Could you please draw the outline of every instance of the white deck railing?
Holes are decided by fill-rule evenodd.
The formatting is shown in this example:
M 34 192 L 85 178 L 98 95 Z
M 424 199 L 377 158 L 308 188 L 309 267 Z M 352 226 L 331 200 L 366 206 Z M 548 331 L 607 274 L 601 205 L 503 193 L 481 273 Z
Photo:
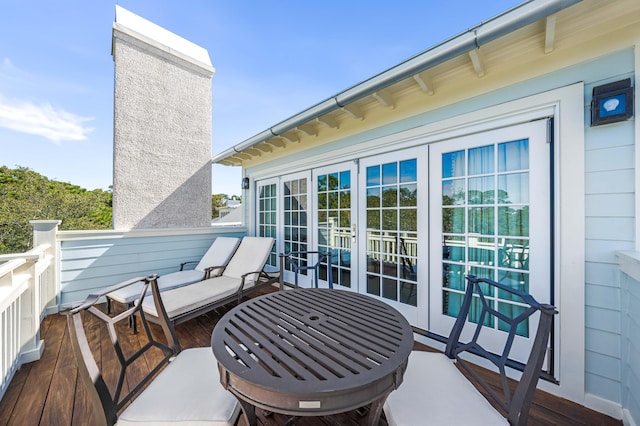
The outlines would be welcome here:
M 1 399 L 16 371 L 22 364 L 39 358 L 43 349 L 43 344 L 40 339 L 40 324 L 47 312 L 47 307 L 52 307 L 56 305 L 55 271 L 53 265 L 55 247 L 50 244 L 46 243 L 24 253 L 5 255 L 0 255 L 0 397 Z

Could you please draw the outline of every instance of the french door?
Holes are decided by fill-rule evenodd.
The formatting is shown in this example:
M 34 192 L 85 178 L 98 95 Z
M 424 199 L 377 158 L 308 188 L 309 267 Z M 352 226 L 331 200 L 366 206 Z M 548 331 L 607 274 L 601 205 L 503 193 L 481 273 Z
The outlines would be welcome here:
M 550 145 L 547 141 L 547 119 L 444 141 L 430 146 L 430 225 L 431 235 L 429 327 L 432 332 L 446 336 L 451 329 L 460 308 L 466 284 L 464 276 L 470 274 L 491 279 L 532 294 L 541 303 L 550 303 L 551 198 L 550 173 Z M 531 319 L 517 331 L 514 357 L 518 360 L 526 359 L 536 321 Z M 519 302 L 496 290 L 490 300 L 497 311 L 513 317 L 524 310 Z M 502 347 L 506 336 L 506 323 L 496 320 L 489 324 L 485 345 L 496 348 Z M 473 304 L 468 320 L 477 323 L 480 307 L 478 302 Z
M 360 250 L 359 292 L 380 298 L 393 306 L 405 315 L 411 324 L 424 324 L 425 320 L 420 318 L 418 307 L 424 305 L 427 300 L 426 264 L 428 256 L 427 246 L 420 242 L 426 238 L 428 224 L 422 219 L 427 217 L 426 199 L 427 189 L 426 174 L 420 167 L 426 163 L 426 148 L 422 147 L 414 149 L 386 154 L 360 160 L 359 193 L 360 212 L 359 216 L 360 228 L 359 232 Z
M 315 214 L 313 220 L 313 228 L 316 233 L 314 241 L 314 250 L 326 253 L 331 253 L 331 275 L 334 288 L 358 291 L 357 278 L 352 271 L 357 271 L 358 254 L 357 227 L 357 166 L 352 162 L 313 169 L 313 197 L 315 208 Z M 320 269 L 320 280 L 321 286 L 326 286 L 328 277 L 327 267 L 324 263 Z

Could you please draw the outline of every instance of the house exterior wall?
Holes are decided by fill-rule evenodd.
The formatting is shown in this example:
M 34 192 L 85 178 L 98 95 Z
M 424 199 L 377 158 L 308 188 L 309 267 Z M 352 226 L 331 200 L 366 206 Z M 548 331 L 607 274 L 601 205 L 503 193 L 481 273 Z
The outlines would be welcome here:
M 617 268 L 615 254 L 619 250 L 628 250 L 634 248 L 635 200 L 635 141 L 633 120 L 599 127 L 589 127 L 591 92 L 594 86 L 634 76 L 634 48 L 625 48 L 535 77 L 507 87 L 502 87 L 482 95 L 424 113 L 401 119 L 374 129 L 349 135 L 335 142 L 286 155 L 245 169 L 246 175 L 254 179 L 270 177 L 286 171 L 295 171 L 293 164 L 303 168 L 316 162 L 323 162 L 346 151 L 366 153 L 374 140 L 392 140 L 395 135 L 425 126 L 453 120 L 457 117 L 580 82 L 584 84 L 582 108 L 584 127 L 584 147 L 580 148 L 584 157 L 584 189 L 577 187 L 578 194 L 565 184 L 559 188 L 560 197 L 567 197 L 570 190 L 584 206 L 584 238 L 571 249 L 584 252 L 584 281 L 576 296 L 583 294 L 585 322 L 583 347 L 584 355 L 584 393 L 582 403 L 615 416 L 621 416 L 618 408 L 623 402 L 623 364 L 629 361 L 622 353 L 622 339 L 621 321 L 622 315 L 620 283 L 616 275 Z M 253 224 L 253 205 L 250 200 L 244 223 Z M 572 144 L 571 138 L 566 138 L 558 144 Z M 565 126 L 560 116 L 558 126 Z M 571 297 L 571 288 L 564 297 Z M 637 389 L 629 394 L 638 395 Z M 559 304 L 562 313 L 562 300 Z M 571 160 L 564 159 L 569 165 Z
M 246 234 L 242 229 L 228 230 L 210 229 L 178 229 L 170 231 L 66 231 L 58 232 L 58 240 L 60 244 L 60 304 L 82 302 L 88 294 L 137 276 L 143 277 L 155 273 L 162 275 L 180 270 L 180 263 L 190 261 L 199 261 L 209 247 L 218 236 L 242 237 Z
M 115 64 L 114 127 L 113 225 L 115 229 L 174 228 L 187 227 L 209 227 L 211 219 L 211 80 L 214 69 L 152 38 L 154 31 L 166 36 L 166 30 L 154 28 L 150 37 L 140 34 L 150 23 L 143 21 L 141 29 L 114 24 L 113 53 Z M 139 24 L 139 19 L 133 22 Z

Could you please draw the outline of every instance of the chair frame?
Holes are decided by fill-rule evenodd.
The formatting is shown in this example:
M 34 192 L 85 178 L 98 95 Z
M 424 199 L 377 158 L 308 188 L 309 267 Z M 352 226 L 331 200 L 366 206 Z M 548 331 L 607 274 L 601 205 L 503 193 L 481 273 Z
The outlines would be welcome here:
M 472 376 L 476 381 L 491 397 L 494 401 L 508 413 L 507 418 L 511 425 L 526 425 L 531 402 L 538 382 L 546 353 L 550 334 L 553 324 L 554 315 L 558 313 L 555 307 L 548 304 L 540 304 L 529 294 L 506 285 L 489 279 L 469 275 L 465 277 L 468 282 L 460 311 L 446 345 L 445 354 Z M 511 393 L 506 372 L 506 367 L 509 363 L 509 354 L 515 338 L 518 325 L 536 313 L 540 312 L 539 323 L 527 363 L 515 390 Z M 486 315 L 491 315 L 509 324 L 510 328 L 502 354 L 495 354 L 484 349 L 478 342 Z M 497 311 L 488 303 L 481 284 L 486 284 L 491 287 L 496 287 L 521 299 L 523 303 L 529 305 L 522 313 L 513 319 Z M 479 376 L 460 355 L 465 351 L 485 358 L 491 362 L 498 368 L 501 379 L 503 395 L 499 395 L 492 387 Z M 472 340 L 466 343 L 459 342 L 465 323 L 470 325 L 467 319 L 474 295 L 480 300 L 482 308 L 478 322 L 475 326 L 475 330 Z
M 73 352 L 78 362 L 78 371 L 87 391 L 88 398 L 94 409 L 98 425 L 113 425 L 117 420 L 118 414 L 156 375 L 166 364 L 181 351 L 174 329 L 169 322 L 162 302 L 157 284 L 158 275 L 153 275 L 144 278 L 138 277 L 108 288 L 99 293 L 89 295 L 81 305 L 60 313 L 67 315 L 67 323 Z M 145 284 L 141 296 L 141 301 L 145 296 L 150 285 L 157 311 L 162 313 L 163 320 L 159 322 L 166 340 L 167 344 L 157 341 L 153 336 L 146 320 L 141 304 L 129 307 L 123 312 L 112 317 L 100 310 L 95 306 L 107 293 L 141 281 Z M 116 388 L 112 394 L 93 356 L 85 331 L 83 323 L 83 317 L 89 314 L 104 322 L 107 327 L 116 355 L 121 367 Z M 148 342 L 141 348 L 127 358 L 124 354 L 115 327 L 116 323 L 131 318 L 137 314 L 141 316 L 142 323 Z M 127 368 L 147 351 L 155 346 L 165 353 L 163 359 L 131 390 L 126 395 L 122 394 Z
M 330 252 L 325 253 L 318 251 L 291 251 L 293 252 L 283 253 L 279 254 L 280 260 L 281 281 L 280 284 L 281 290 L 283 287 L 283 272 L 285 271 L 286 261 L 288 261 L 292 268 L 295 275 L 295 280 L 294 284 L 296 288 L 299 287 L 298 282 L 298 276 L 301 271 L 314 270 L 314 276 L 315 288 L 318 288 L 318 283 L 319 269 L 323 261 L 326 261 L 327 265 L 327 280 L 329 288 L 333 288 L 333 277 L 331 269 L 332 267 L 331 258 L 332 256 Z M 318 259 L 315 264 L 311 265 L 308 264 L 304 266 L 299 265 L 297 261 L 292 256 L 306 255 L 308 260 L 308 255 L 318 254 Z

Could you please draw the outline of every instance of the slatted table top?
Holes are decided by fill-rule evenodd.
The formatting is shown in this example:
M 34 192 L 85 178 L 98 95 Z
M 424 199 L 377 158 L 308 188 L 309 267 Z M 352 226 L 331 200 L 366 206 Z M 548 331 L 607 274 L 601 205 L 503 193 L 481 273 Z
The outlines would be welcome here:
M 212 349 L 218 361 L 222 384 L 241 399 L 257 407 L 290 415 L 324 415 L 345 412 L 384 398 L 400 384 L 413 343 L 412 329 L 404 317 L 392 307 L 374 298 L 348 291 L 331 289 L 297 289 L 273 293 L 249 300 L 228 312 L 217 324 L 212 335 Z

